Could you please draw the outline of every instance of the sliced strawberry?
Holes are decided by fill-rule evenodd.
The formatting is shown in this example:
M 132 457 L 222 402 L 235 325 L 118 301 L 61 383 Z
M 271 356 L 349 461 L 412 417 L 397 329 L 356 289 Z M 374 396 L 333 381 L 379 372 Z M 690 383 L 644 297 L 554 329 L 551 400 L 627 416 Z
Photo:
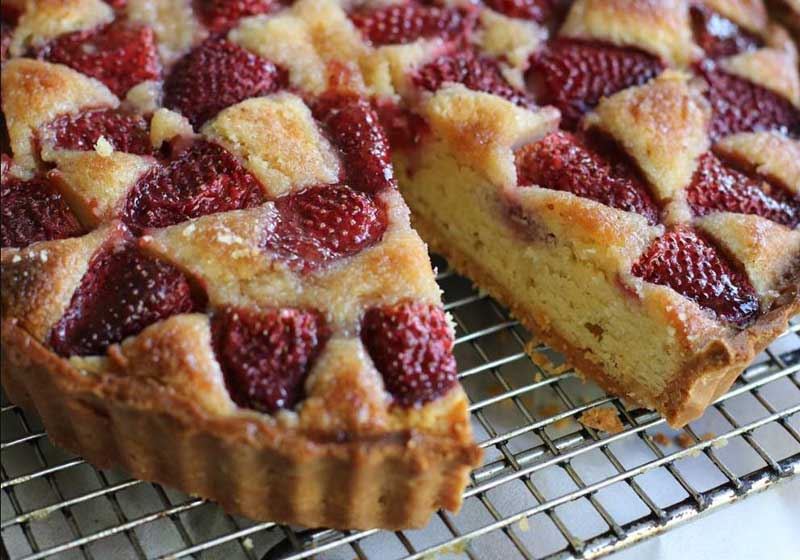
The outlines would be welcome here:
M 435 91 L 448 82 L 460 83 L 470 89 L 500 96 L 522 107 L 531 108 L 535 107 L 535 102 L 525 93 L 512 86 L 504 77 L 496 60 L 486 57 L 477 55 L 471 50 L 464 50 L 453 54 L 444 55 L 421 68 L 413 78 L 414 83 L 418 86 L 431 91 Z
M 441 396 L 456 383 L 456 364 L 452 353 L 454 341 L 442 307 L 408 302 L 394 305 L 368 309 L 362 321 L 361 328 L 361 338 L 377 369 L 382 375 L 386 389 L 400 406 L 407 407 L 424 404 Z
M 196 0 L 195 4 L 201 20 L 211 31 L 216 33 L 228 30 L 236 25 L 240 18 L 269 12 L 282 5 L 276 0 Z
M 719 70 L 712 61 L 705 61 L 699 65 L 698 70 L 710 86 L 706 94 L 713 110 L 710 134 L 715 141 L 725 136 L 742 132 L 752 132 L 768 130 L 776 130 L 794 136 L 800 135 L 800 110 L 789 101 L 774 92 L 747 80 Z
M 13 32 L 13 27 L 3 19 L 0 22 L 0 62 L 5 62 L 8 57 L 8 51 L 12 40 Z
M 510 17 L 536 21 L 541 23 L 550 17 L 556 8 L 557 0 L 484 0 L 485 4 L 494 10 Z
M 139 333 L 147 326 L 176 314 L 200 311 L 205 307 L 205 296 L 194 294 L 186 277 L 174 266 L 144 254 L 130 241 L 121 245 L 101 249 L 92 259 L 87 270 L 64 315 L 53 328 L 50 337 L 50 344 L 57 353 L 63 356 L 102 354 L 112 344 Z
M 390 146 L 394 149 L 408 149 L 418 145 L 422 138 L 428 131 L 428 126 L 423 118 L 406 107 L 401 105 L 390 99 L 380 99 L 374 104 L 382 126 L 386 132 Z
M 391 5 L 376 9 L 356 12 L 350 16 L 354 24 L 361 32 L 363 36 L 376 46 L 409 43 L 422 38 L 429 39 L 438 38 L 446 40 L 454 40 L 468 35 L 475 23 L 475 18 L 472 12 L 457 8 L 424 5 L 412 0 L 402 4 Z
M 60 36 L 49 44 L 41 54 L 47 60 L 67 65 L 104 83 L 112 92 L 121 97 L 133 86 L 143 81 L 159 79 L 160 73 L 160 65 L 153 30 L 147 26 L 122 20 L 116 20 L 111 23 L 92 30 L 74 32 Z
M 322 315 L 317 312 L 290 308 L 259 310 L 228 308 L 215 312 L 212 321 L 212 335 L 216 354 L 221 366 L 231 398 L 237 405 L 267 413 L 293 408 L 304 396 L 304 383 L 314 361 L 322 350 L 330 334 Z
M 731 212 L 758 215 L 793 228 L 800 224 L 800 198 L 791 196 L 785 191 L 776 187 L 772 187 L 763 180 L 756 179 L 738 171 L 727 165 L 709 151 L 701 159 L 687 192 L 688 201 L 696 215 L 703 216 L 712 212 Z
M 221 37 L 211 37 L 192 50 L 176 63 L 164 84 L 164 106 L 183 113 L 196 128 L 225 108 L 252 97 L 266 95 L 287 87 L 288 74 L 273 63 L 256 55 Z
M 745 30 L 732 21 L 702 5 L 695 5 L 691 9 L 692 24 L 696 42 L 705 51 L 706 57 L 717 58 L 734 55 L 743 52 L 757 49 L 763 46 L 763 41 L 756 35 Z
M 609 143 L 593 141 L 591 147 L 587 142 L 568 132 L 553 132 L 539 141 L 522 147 L 515 154 L 519 185 L 536 185 L 543 188 L 565 191 L 623 210 L 642 214 L 652 225 L 658 221 L 659 210 L 633 165 Z
M 41 175 L 27 181 L 8 175 L 10 160 L 4 153 L 3 163 L 2 186 L 0 192 L 0 209 L 2 214 L 1 233 L 2 247 L 25 247 L 35 242 L 73 237 L 83 234 L 84 230 L 48 177 Z
M 649 282 L 669 287 L 715 313 L 722 319 L 741 326 L 751 321 L 759 311 L 758 299 L 746 276 L 728 263 L 720 252 L 708 241 L 689 228 L 682 227 L 671 230 L 654 242 L 632 267 L 632 274 Z
M 231 154 L 218 145 L 205 141 L 197 141 L 167 164 L 154 168 L 141 177 L 129 194 L 123 212 L 123 221 L 135 232 L 139 233 L 146 228 L 166 227 L 189 219 L 209 214 L 254 207 L 264 202 L 263 191 L 257 179 L 240 165 Z
M 344 185 L 317 186 L 279 199 L 276 203 L 277 217 L 265 236 L 264 247 L 284 261 L 295 270 L 302 272 L 310 272 L 334 260 L 356 254 L 380 241 L 387 226 L 387 219 L 384 208 L 370 196 Z
M 369 193 L 375 193 L 383 189 L 396 187 L 388 141 L 377 114 L 368 101 L 355 95 L 331 92 L 322 96 L 314 107 L 314 113 L 317 119 L 321 121 L 332 141 L 341 152 L 345 169 L 345 182 L 354 189 Z
M 152 153 L 153 149 L 151 145 L 147 121 L 139 115 L 125 112 L 115 109 L 99 109 L 75 115 L 66 115 L 58 118 L 48 126 L 54 137 L 54 147 L 58 149 L 87 151 L 94 150 L 96 144 L 100 137 L 105 138 L 116 151 L 145 155 Z
M 611 95 L 626 88 L 643 84 L 659 74 L 666 68 L 659 58 L 634 48 L 616 46 L 600 42 L 569 39 L 554 39 L 532 56 L 527 76 L 537 94 L 540 103 L 556 106 L 561 111 L 563 125 L 574 130 L 582 116 L 596 106 L 602 97 Z

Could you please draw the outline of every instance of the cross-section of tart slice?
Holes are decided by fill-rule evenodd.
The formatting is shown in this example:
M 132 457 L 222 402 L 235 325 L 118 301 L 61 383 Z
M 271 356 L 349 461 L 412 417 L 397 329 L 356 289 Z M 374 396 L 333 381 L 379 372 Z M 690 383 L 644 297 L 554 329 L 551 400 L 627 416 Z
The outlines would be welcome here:
M 452 264 L 509 307 L 531 331 L 565 353 L 577 370 L 612 392 L 663 413 L 671 424 L 681 425 L 699 416 L 800 309 L 800 176 L 797 171 L 800 100 L 796 50 L 784 31 L 769 22 L 762 3 L 576 0 L 563 12 L 549 2 L 487 2 L 455 33 L 431 35 L 394 15 L 395 8 L 376 8 L 351 15 L 372 46 L 361 62 L 393 142 L 397 179 L 423 237 Z M 376 32 L 384 19 L 406 34 Z M 440 13 L 418 4 L 420 14 Z M 553 6 L 549 16 L 534 7 Z
M 360 41 L 355 27 L 334 4 L 320 6 L 341 18 L 331 20 L 314 1 L 244 20 L 223 10 L 171 22 L 143 20 L 136 1 L 116 16 L 100 2 L 77 0 L 63 4 L 76 29 L 41 24 L 53 16 L 32 5 L 12 31 L 11 57 L 2 68 L 2 106 L 12 154 L 2 154 L 2 384 L 11 400 L 41 415 L 50 438 L 99 466 L 121 466 L 139 478 L 158 481 L 219 502 L 227 510 L 257 519 L 336 528 L 400 528 L 423 525 L 436 508 L 458 509 L 470 471 L 482 456 L 472 439 L 466 397 L 457 381 L 452 327 L 443 309 L 425 246 L 411 226 L 394 178 L 388 142 L 356 72 L 332 45 Z M 287 60 L 269 51 L 271 34 L 286 26 L 303 32 L 306 59 Z M 164 25 L 230 30 L 229 35 L 196 33 L 184 48 L 165 48 Z M 329 33 L 317 33 L 323 20 Z

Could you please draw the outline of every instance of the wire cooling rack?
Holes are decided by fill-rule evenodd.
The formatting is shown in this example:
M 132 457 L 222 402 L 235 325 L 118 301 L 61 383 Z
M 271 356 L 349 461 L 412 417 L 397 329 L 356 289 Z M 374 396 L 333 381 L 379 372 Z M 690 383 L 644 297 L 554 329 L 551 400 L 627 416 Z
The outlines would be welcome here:
M 681 431 L 671 430 L 658 415 L 629 405 L 576 378 L 574 372 L 556 367 L 539 367 L 536 363 L 558 364 L 558 357 L 543 346 L 536 349 L 547 359 L 531 361 L 523 351 L 529 336 L 499 304 L 473 288 L 468 280 L 447 269 L 445 261 L 434 257 L 447 308 L 457 321 L 457 353 L 461 380 L 470 398 L 474 431 L 485 452 L 485 463 L 473 473 L 460 514 L 438 512 L 425 529 L 399 532 L 307 530 L 227 516 L 214 504 L 113 471 L 96 470 L 81 459 L 51 445 L 38 421 L 4 400 L 2 406 L 2 462 L 0 530 L 3 556 L 14 560 L 46 558 L 131 559 L 211 558 L 265 560 L 315 558 L 333 559 L 450 558 L 500 558 L 597 557 L 662 532 L 683 521 L 766 488 L 800 473 L 800 320 L 791 326 L 700 419 Z M 615 408 L 625 428 L 612 436 L 579 424 L 580 414 L 597 407 Z

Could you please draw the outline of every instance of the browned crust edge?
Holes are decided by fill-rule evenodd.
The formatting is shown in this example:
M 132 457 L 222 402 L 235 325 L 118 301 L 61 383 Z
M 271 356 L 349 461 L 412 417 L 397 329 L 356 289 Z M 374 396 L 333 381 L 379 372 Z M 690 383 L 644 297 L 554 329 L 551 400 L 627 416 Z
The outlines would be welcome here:
M 640 399 L 637 403 L 656 410 L 663 415 L 672 427 L 679 428 L 700 417 L 710 404 L 729 389 L 735 380 L 757 355 L 787 328 L 789 319 L 800 311 L 800 291 L 796 290 L 789 297 L 789 302 L 761 316 L 753 325 L 731 337 L 714 339 L 689 360 L 685 368 L 656 399 Z M 418 213 L 412 213 L 412 220 L 415 228 L 434 251 L 444 256 L 457 271 L 471 279 L 484 290 L 508 308 L 519 321 L 538 338 L 563 354 L 579 374 L 594 381 L 608 392 L 634 400 L 646 393 L 638 386 L 624 386 L 610 376 L 600 367 L 586 358 L 583 350 L 574 346 L 562 335 L 548 326 L 541 316 L 524 308 L 510 292 L 494 279 L 493 274 L 483 266 L 446 242 L 436 226 Z
M 120 467 L 138 478 L 165 484 L 217 502 L 227 511 L 255 519 L 314 527 L 358 529 L 399 529 L 424 526 L 433 512 L 439 508 L 458 511 L 471 469 L 481 463 L 482 451 L 472 442 L 414 433 L 401 433 L 367 441 L 317 442 L 301 436 L 282 437 L 281 431 L 259 417 L 214 417 L 160 385 L 144 384 L 122 376 L 97 376 L 82 373 L 49 350 L 11 320 L 2 322 L 2 360 L 0 371 L 3 386 L 11 401 L 40 416 L 49 437 L 58 445 L 79 454 L 98 467 Z

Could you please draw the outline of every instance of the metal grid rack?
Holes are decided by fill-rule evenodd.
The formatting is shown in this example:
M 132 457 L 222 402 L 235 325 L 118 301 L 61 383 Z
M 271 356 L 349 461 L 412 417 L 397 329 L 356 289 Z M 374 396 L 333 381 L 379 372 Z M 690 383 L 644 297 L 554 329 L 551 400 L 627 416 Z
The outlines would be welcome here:
M 50 444 L 38 421 L 4 400 L 2 406 L 2 478 L 0 482 L 2 557 L 31 560 L 47 557 L 101 559 L 148 558 L 302 559 L 431 558 L 433 553 L 451 558 L 491 558 L 596 557 L 657 534 L 676 524 L 790 478 L 800 472 L 800 320 L 792 325 L 701 418 L 680 432 L 672 431 L 657 414 L 630 406 L 577 379 L 573 371 L 539 367 L 523 352 L 528 336 L 500 305 L 473 288 L 468 280 L 447 269 L 444 261 L 434 257 L 447 306 L 458 326 L 456 348 L 461 380 L 469 396 L 475 434 L 485 451 L 485 463 L 473 473 L 460 514 L 438 512 L 425 529 L 403 532 L 307 530 L 227 516 L 215 505 L 154 484 L 135 480 L 115 471 L 101 471 Z M 616 408 L 626 429 L 612 436 L 583 426 L 576 420 L 585 411 L 600 406 Z M 537 350 L 557 364 L 558 357 L 541 345 Z

